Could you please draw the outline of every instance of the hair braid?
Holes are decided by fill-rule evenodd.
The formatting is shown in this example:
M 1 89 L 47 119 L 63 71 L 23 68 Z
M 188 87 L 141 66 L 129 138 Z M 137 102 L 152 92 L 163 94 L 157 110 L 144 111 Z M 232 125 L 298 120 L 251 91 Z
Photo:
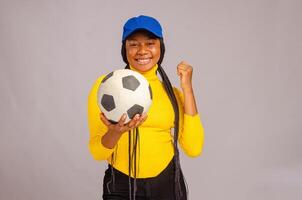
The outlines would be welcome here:
M 173 91 L 173 88 L 166 74 L 161 65 L 159 65 L 158 70 L 162 78 L 164 85 L 164 87 L 168 95 L 173 107 L 175 115 L 174 124 L 174 132 L 173 139 L 174 153 L 175 173 L 175 191 L 176 199 L 178 200 L 180 196 L 182 196 L 183 195 L 181 190 L 180 181 L 180 172 L 181 174 L 180 162 L 178 145 L 179 127 L 179 110 L 177 102 L 177 100 Z

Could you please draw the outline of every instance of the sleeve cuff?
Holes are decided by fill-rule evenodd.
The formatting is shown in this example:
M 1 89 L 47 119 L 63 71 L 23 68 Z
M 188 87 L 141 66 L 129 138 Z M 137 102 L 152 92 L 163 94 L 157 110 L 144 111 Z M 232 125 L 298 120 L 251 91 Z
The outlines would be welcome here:
M 200 121 L 200 116 L 198 113 L 194 115 L 184 114 L 184 128 L 186 131 L 184 132 L 188 132 L 190 133 L 201 130 L 202 128 L 201 119 Z
M 89 144 L 89 148 L 95 160 L 107 160 L 110 155 L 114 152 L 115 148 L 115 147 L 111 149 L 104 146 L 101 142 L 100 140 L 99 143 L 91 143 Z

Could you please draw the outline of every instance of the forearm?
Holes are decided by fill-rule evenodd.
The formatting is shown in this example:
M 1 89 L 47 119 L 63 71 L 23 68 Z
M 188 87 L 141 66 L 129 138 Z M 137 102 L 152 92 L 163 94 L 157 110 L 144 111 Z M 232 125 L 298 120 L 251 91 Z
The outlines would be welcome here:
M 198 113 L 198 112 L 195 99 L 194 95 L 193 88 L 185 88 L 187 89 L 183 89 L 184 101 L 184 112 L 189 115 L 193 115 L 192 116 Z
M 101 144 L 102 143 L 104 147 L 111 149 L 115 147 L 115 146 L 119 140 L 122 134 L 120 133 L 115 132 L 111 132 L 109 129 L 102 138 L 101 140 Z

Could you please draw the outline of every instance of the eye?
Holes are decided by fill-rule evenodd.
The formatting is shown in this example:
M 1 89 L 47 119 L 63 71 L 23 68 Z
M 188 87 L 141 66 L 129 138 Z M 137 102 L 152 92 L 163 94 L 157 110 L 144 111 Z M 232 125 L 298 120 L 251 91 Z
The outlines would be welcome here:
M 133 47 L 137 47 L 138 45 L 139 44 L 135 41 L 129 41 L 128 44 L 128 46 Z
M 151 46 L 155 45 L 155 42 L 154 41 L 149 41 L 151 42 L 147 42 L 148 47 L 149 46 Z
M 130 43 L 129 46 L 133 47 L 137 47 L 139 45 L 136 43 Z

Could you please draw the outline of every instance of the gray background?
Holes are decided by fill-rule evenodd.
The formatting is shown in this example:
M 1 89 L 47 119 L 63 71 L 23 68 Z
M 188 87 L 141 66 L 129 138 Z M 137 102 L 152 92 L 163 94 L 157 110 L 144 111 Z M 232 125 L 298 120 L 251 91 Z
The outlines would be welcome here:
M 124 66 L 120 54 L 122 26 L 127 18 L 141 14 L 151 15 L 159 19 L 163 27 L 167 51 L 163 65 L 174 85 L 180 86 L 175 67 L 183 59 L 194 66 L 194 86 L 199 110 L 205 129 L 205 144 L 202 156 L 195 159 L 189 158 L 182 154 L 181 160 L 184 173 L 189 184 L 191 200 L 205 199 L 210 200 L 274 200 L 301 199 L 302 189 L 301 82 L 302 41 L 302 0 L 233 0 L 169 1 L 157 0 L 149 1 L 53 0 L 0 0 L 0 88 L 1 92 L 0 105 L 0 200 L 26 199 L 31 200 L 63 200 L 100 199 L 102 179 L 106 163 L 94 161 L 88 151 L 87 143 L 89 138 L 86 107 L 88 92 L 98 76 Z

